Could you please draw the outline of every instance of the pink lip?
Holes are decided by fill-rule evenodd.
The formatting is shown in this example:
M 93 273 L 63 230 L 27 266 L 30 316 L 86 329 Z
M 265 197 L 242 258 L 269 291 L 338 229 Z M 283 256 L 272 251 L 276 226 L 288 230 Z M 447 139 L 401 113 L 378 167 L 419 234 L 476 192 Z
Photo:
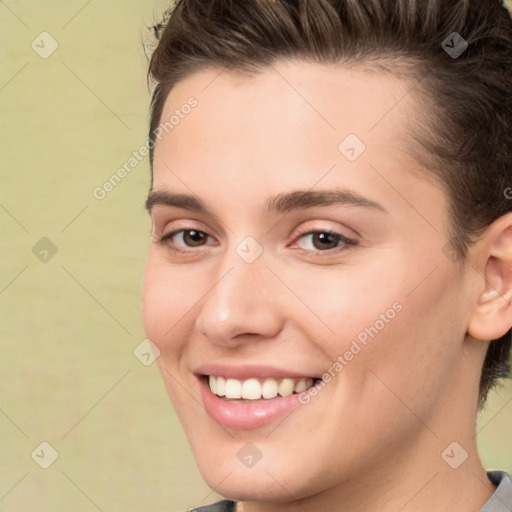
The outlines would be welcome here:
M 289 413 L 301 405 L 299 398 L 300 394 L 293 394 L 286 397 L 277 397 L 273 399 L 267 399 L 255 400 L 254 403 L 229 400 L 223 399 L 212 393 L 207 383 L 205 378 L 199 377 L 202 401 L 207 412 L 217 423 L 227 428 L 240 429 L 254 429 L 270 423 Z M 224 372 L 212 373 L 214 375 L 226 375 Z
M 277 379 L 292 378 L 296 379 L 309 377 L 316 378 L 320 378 L 320 376 L 316 377 L 312 374 L 300 373 L 295 372 L 268 366 L 254 365 L 241 365 L 233 366 L 214 364 L 207 364 L 197 368 L 194 372 L 197 375 L 205 375 L 222 376 L 228 378 L 234 378 L 240 380 L 252 378 L 273 378 Z

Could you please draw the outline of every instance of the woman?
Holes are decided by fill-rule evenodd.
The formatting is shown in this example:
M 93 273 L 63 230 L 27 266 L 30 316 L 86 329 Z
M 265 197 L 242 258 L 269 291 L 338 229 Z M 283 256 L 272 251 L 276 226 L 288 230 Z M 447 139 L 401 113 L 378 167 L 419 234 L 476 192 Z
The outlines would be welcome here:
M 154 28 L 159 40 L 148 73 L 155 82 L 150 121 L 152 184 L 146 204 L 154 224 L 143 289 L 143 316 L 147 335 L 160 350 L 159 368 L 205 481 L 226 500 L 196 510 L 249 512 L 306 511 L 506 511 L 512 506 L 512 485 L 505 471 L 485 471 L 477 453 L 475 415 L 498 378 L 508 375 L 512 318 L 512 208 L 507 191 L 512 185 L 512 18 L 500 0 L 208 0 L 182 0 Z

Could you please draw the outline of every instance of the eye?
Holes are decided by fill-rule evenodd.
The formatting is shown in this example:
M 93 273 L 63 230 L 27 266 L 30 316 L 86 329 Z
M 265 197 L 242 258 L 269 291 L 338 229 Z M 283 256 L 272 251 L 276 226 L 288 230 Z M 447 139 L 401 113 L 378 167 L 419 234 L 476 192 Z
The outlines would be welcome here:
M 316 230 L 314 231 L 308 231 L 299 234 L 298 240 L 304 240 L 307 242 L 303 246 L 298 248 L 306 252 L 338 252 L 341 250 L 346 250 L 348 246 L 353 246 L 357 244 L 357 241 L 349 238 L 340 233 L 330 230 Z
M 297 244 L 298 249 L 306 253 L 326 253 L 330 254 L 344 250 L 351 246 L 357 245 L 357 241 L 347 237 L 341 233 L 328 229 L 326 230 L 309 230 L 298 234 L 295 240 L 303 240 L 307 243 Z M 179 253 L 193 252 L 192 249 L 206 245 L 209 238 L 213 240 L 211 236 L 204 232 L 196 229 L 176 229 L 160 237 L 156 237 L 156 242 L 163 245 L 172 252 Z M 184 249 L 180 247 L 185 247 L 190 249 Z M 178 239 L 179 243 L 175 243 Z
M 169 232 L 161 237 L 155 237 L 157 242 L 158 243 L 164 245 L 173 252 L 189 252 L 186 250 L 180 249 L 172 239 L 176 238 L 181 240 L 181 245 L 192 248 L 204 245 L 208 239 L 209 235 L 202 231 L 195 229 L 180 229 Z

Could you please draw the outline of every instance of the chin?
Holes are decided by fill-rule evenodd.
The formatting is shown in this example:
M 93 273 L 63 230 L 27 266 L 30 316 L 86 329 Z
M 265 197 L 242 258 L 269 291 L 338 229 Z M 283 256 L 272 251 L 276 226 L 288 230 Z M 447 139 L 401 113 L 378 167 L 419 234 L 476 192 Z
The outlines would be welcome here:
M 288 475 L 275 474 L 261 470 L 256 474 L 254 469 L 248 472 L 240 470 L 227 475 L 214 470 L 208 473 L 202 473 L 205 481 L 209 487 L 217 493 L 226 498 L 235 501 L 265 501 L 284 502 L 300 498 L 311 493 L 306 491 L 301 483 L 296 481 L 291 486 Z
M 291 454 L 277 453 L 264 455 L 253 467 L 245 467 L 236 456 L 240 445 L 238 441 L 236 449 L 230 450 L 225 445 L 206 456 L 205 452 L 196 459 L 200 473 L 209 487 L 217 493 L 226 498 L 235 501 L 263 501 L 285 502 L 313 495 L 321 491 L 329 483 L 327 474 L 322 479 L 311 466 L 300 460 L 291 462 Z M 297 456 L 296 450 L 292 458 Z

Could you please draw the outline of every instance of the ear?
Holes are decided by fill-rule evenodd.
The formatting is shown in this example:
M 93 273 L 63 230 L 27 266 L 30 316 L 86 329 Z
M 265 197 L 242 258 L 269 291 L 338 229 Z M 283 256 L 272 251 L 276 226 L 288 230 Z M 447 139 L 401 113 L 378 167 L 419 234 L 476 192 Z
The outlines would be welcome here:
M 476 297 L 475 305 L 468 324 L 468 334 L 475 338 L 488 341 L 499 338 L 508 332 L 512 326 L 512 212 L 497 219 L 487 228 L 480 242 L 476 247 L 478 252 L 478 261 L 476 270 L 485 279 Z

